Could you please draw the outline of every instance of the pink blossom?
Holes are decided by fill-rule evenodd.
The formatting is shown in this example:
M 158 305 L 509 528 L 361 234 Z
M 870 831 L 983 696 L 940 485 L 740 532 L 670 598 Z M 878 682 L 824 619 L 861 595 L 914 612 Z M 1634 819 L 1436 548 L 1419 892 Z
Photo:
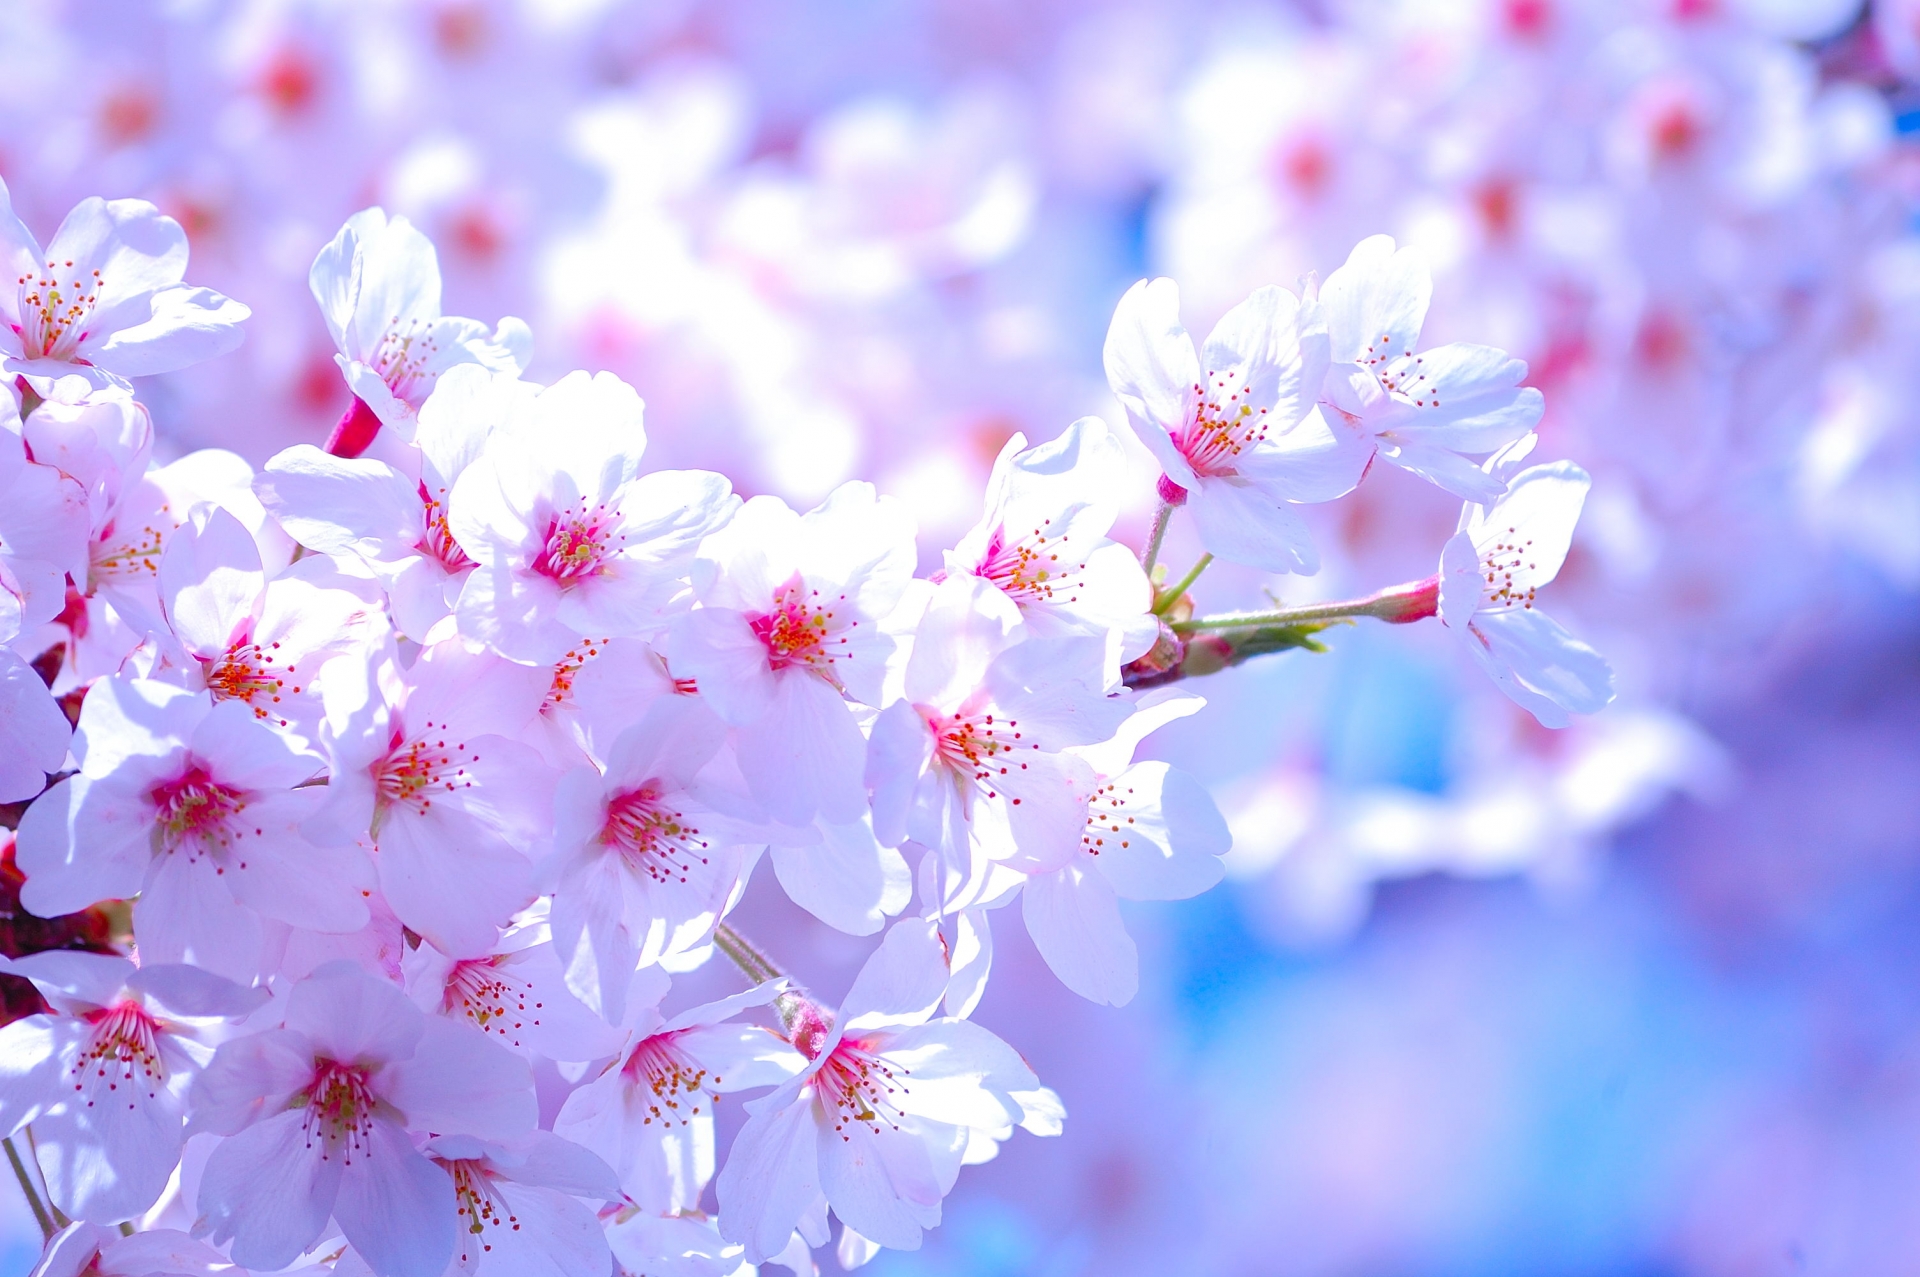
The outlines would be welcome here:
M 397 989 L 344 962 L 329 965 L 291 988 L 281 1024 L 224 1043 L 192 1087 L 193 1129 L 221 1135 L 201 1177 L 197 1204 L 213 1242 L 230 1245 L 236 1262 L 260 1269 L 284 1268 L 321 1237 L 331 1217 L 378 1277 L 439 1277 L 456 1254 L 456 1188 L 446 1171 L 416 1149 L 413 1132 L 511 1142 L 531 1135 L 536 1116 L 527 1063 L 473 1028 L 421 1013 Z
M 239 345 L 248 308 L 213 291 L 182 285 L 189 247 L 180 225 L 144 201 L 85 199 L 70 212 L 44 250 L 13 213 L 8 189 L 0 182 L 0 252 L 8 278 L 0 283 L 0 353 L 7 371 L 49 380 L 78 371 L 102 384 L 111 379 L 171 371 L 230 351 Z
M 240 701 L 220 701 L 157 681 L 114 679 L 90 689 L 74 742 L 80 773 L 61 781 L 30 809 L 19 830 L 18 859 L 28 879 L 21 896 L 29 908 L 48 917 L 80 910 L 98 901 L 140 895 L 134 914 L 143 953 L 149 961 L 191 962 L 249 982 L 259 970 L 262 916 L 322 929 L 349 931 L 365 925 L 372 878 L 364 857 L 354 847 L 317 847 L 300 829 L 319 809 L 322 792 L 300 786 L 318 772 L 317 760 L 300 754 Z
M 267 999 L 265 990 L 249 990 L 194 967 L 162 964 L 139 967 L 120 957 L 80 952 L 44 952 L 5 962 L 6 972 L 32 980 L 52 1010 L 0 1027 L 0 1128 L 13 1135 L 31 1121 L 39 1157 L 54 1203 L 72 1217 L 106 1225 L 140 1215 L 160 1196 L 180 1156 L 187 1086 L 212 1053 L 201 1034 L 221 1020 L 243 1017 Z

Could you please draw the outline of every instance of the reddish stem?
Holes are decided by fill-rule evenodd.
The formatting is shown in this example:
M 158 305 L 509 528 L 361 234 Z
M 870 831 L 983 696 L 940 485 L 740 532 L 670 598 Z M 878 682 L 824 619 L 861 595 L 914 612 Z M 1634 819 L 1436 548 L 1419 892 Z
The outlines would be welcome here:
M 360 456 L 371 444 L 381 428 L 381 420 L 363 400 L 355 395 L 350 406 L 335 425 L 325 445 L 325 450 L 332 455 L 348 459 Z

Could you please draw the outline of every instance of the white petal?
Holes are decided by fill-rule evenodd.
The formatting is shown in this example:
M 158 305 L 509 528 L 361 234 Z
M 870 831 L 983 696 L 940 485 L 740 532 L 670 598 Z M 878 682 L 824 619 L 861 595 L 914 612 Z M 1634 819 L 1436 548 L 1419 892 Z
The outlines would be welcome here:
M 870 1123 L 848 1119 L 840 1133 L 828 1132 L 820 1146 L 821 1185 L 836 1215 L 876 1242 L 897 1249 L 917 1249 L 923 1229 L 939 1224 L 942 1189 L 919 1122 L 903 1122 L 900 1130 L 882 1120 Z M 952 1129 L 935 1128 L 927 1134 L 933 1138 L 951 1135 Z
M 1346 263 L 1327 277 L 1317 295 L 1331 338 L 1330 357 L 1335 363 L 1382 363 L 1413 350 L 1430 304 L 1432 281 L 1424 261 L 1412 247 L 1396 249 L 1392 238 L 1376 234 L 1354 247 Z
M 515 1140 L 531 1135 L 537 1119 L 530 1066 L 525 1059 L 471 1027 L 439 1017 L 423 1017 L 421 1041 L 409 1057 L 390 1066 L 383 1078 L 385 1096 L 406 1115 L 411 1126 L 448 1134 L 467 1134 L 490 1140 Z
M 1121 1007 L 1131 1000 L 1138 988 L 1138 953 L 1120 918 L 1117 898 L 1104 877 L 1091 864 L 1071 863 L 1059 870 L 1030 878 L 1022 893 L 1023 916 L 1030 936 L 1053 972 L 1070 990 L 1092 1001 Z
M 36 671 L 10 649 L 0 648 L 0 802 L 16 802 L 36 797 L 46 785 L 48 775 L 62 769 L 73 734 L 64 713 Z
M 375 1120 L 341 1175 L 334 1213 L 345 1237 L 381 1277 L 441 1277 L 454 1251 L 457 1214 L 452 1181 L 447 1172 L 420 1154 L 404 1130 L 390 1121 Z
M 1137 282 L 1118 303 L 1106 341 L 1103 358 L 1110 387 L 1126 408 L 1142 438 L 1155 433 L 1163 435 L 1184 425 L 1189 400 L 1201 375 L 1192 339 L 1179 319 L 1178 286 L 1169 278 Z
M 1206 788 L 1191 776 L 1157 761 L 1136 764 L 1109 780 L 1091 807 L 1087 837 L 1100 871 L 1121 897 L 1133 899 L 1185 899 L 1209 889 L 1219 881 L 1223 873 L 1221 858 L 1231 846 L 1231 835 Z
M 1520 593 L 1552 582 L 1564 561 L 1591 482 L 1584 469 L 1565 461 L 1524 469 L 1509 482 L 1505 495 L 1471 519 L 1467 529 L 1482 558 L 1496 554 L 1502 564 L 1502 585 L 1511 571 L 1511 589 Z
M 803 1214 L 820 1194 L 819 1137 L 811 1095 L 784 1088 L 763 1100 L 747 1104 L 749 1118 L 735 1140 L 716 1183 L 722 1236 L 744 1245 L 748 1261 L 757 1263 L 784 1250 Z
M 922 1023 L 932 1013 L 944 994 L 948 976 L 945 954 L 936 928 L 928 920 L 908 918 L 894 924 L 879 947 L 866 961 L 841 1005 L 840 1030 L 846 1034 L 856 1034 L 882 1027 Z
M 866 806 L 863 777 L 868 747 L 848 703 L 835 688 L 807 670 L 791 669 L 776 675 L 774 697 L 766 713 L 752 725 L 737 730 L 736 749 L 740 767 L 754 795 L 773 818 L 787 825 L 806 825 L 816 816 L 836 824 L 858 821 Z
M 213 1149 L 201 1177 L 196 1203 L 216 1245 L 231 1242 L 230 1251 L 236 1263 L 264 1272 L 285 1268 L 319 1238 L 333 1210 L 341 1176 L 341 1159 L 321 1157 L 323 1145 L 307 1136 L 304 1111 L 292 1110 L 276 1115 L 222 1141 Z
M 1191 493 L 1187 504 L 1204 547 L 1218 558 L 1271 572 L 1310 575 L 1318 570 L 1319 560 L 1304 520 L 1286 504 L 1249 483 L 1205 477 Z
M 843 825 L 824 825 L 821 842 L 813 846 L 771 848 L 771 857 L 778 880 L 790 899 L 824 922 L 851 935 L 872 935 L 880 930 L 888 918 L 903 909 L 911 896 L 912 875 L 904 859 L 896 849 L 880 846 L 865 820 Z
M 143 322 L 113 331 L 97 344 L 91 339 L 82 343 L 94 365 L 124 377 L 145 376 L 170 372 L 237 350 L 244 336 L 241 326 L 251 315 L 249 307 L 208 288 L 173 287 L 161 290 L 151 297 L 151 316 Z
M 1484 612 L 1475 617 L 1467 633 L 1469 649 L 1505 693 L 1528 710 L 1546 727 L 1564 727 L 1568 722 L 1567 712 L 1593 713 L 1605 707 L 1614 697 L 1612 670 L 1603 657 L 1537 610 L 1516 608 L 1500 612 Z

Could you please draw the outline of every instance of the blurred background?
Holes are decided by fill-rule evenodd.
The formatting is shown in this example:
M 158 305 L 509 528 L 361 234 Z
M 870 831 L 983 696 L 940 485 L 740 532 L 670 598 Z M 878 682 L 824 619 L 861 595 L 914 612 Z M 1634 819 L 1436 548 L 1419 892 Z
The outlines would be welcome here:
M 189 230 L 190 277 L 254 308 L 239 353 L 141 387 L 160 428 L 159 460 L 218 445 L 258 463 L 286 444 L 321 441 L 347 400 L 305 273 L 345 216 L 373 202 L 415 220 L 439 245 L 448 312 L 533 324 L 536 378 L 611 368 L 646 397 L 653 464 L 706 466 L 801 505 L 858 476 L 914 503 L 927 565 L 975 518 L 991 458 L 1016 430 L 1038 442 L 1088 412 L 1120 423 L 1099 359 L 1112 304 L 1137 277 L 1171 274 L 1198 331 L 1256 286 L 1330 272 L 1369 233 L 1421 245 L 1437 276 L 1427 342 L 1486 341 L 1525 357 L 1549 404 L 1538 457 L 1581 461 L 1595 487 L 1551 612 L 1614 660 L 1621 696 L 1608 712 L 1558 733 L 1537 728 L 1430 626 L 1336 630 L 1329 653 L 1274 656 L 1199 684 L 1213 707 L 1160 733 L 1151 751 L 1207 779 L 1236 832 L 1228 883 L 1199 900 L 1135 911 L 1144 989 L 1124 1010 L 1091 1007 L 1060 988 L 1007 917 L 980 1019 L 1020 1047 L 1069 1106 L 1065 1139 L 1018 1138 L 964 1178 L 924 1251 L 876 1260 L 881 1276 L 981 1274 L 1910 1274 L 1920 1267 L 1920 0 L 666 0 L 10 0 L 0 5 L 0 169 L 19 215 L 44 238 L 83 195 L 148 197 Z M 1213 570 L 1200 596 L 1214 610 L 1356 593 L 1432 572 L 1458 506 L 1426 484 L 1379 466 L 1357 495 L 1311 513 L 1329 565 L 1309 581 Z M 756 883 L 741 924 L 811 985 L 836 998 L 869 945 L 825 930 Z M 13 1193 L 0 1194 L 0 1272 L 26 1272 L 38 1238 Z M 1137 544 L 1151 505 L 1145 454 L 1122 533 Z M 1198 552 L 1175 525 L 1174 567 Z

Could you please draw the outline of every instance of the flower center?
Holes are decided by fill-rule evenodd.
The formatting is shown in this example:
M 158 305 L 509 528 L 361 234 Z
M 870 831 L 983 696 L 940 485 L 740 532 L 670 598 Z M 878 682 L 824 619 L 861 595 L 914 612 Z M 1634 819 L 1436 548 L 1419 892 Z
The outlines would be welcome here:
M 1505 610 L 1517 605 L 1530 610 L 1537 593 L 1537 588 L 1516 585 L 1515 572 L 1525 572 L 1531 575 L 1538 567 L 1529 561 L 1533 540 L 1519 541 L 1516 529 L 1510 527 L 1504 537 L 1485 547 L 1481 552 L 1480 565 L 1484 581 L 1482 610 Z
M 373 770 L 377 795 L 382 805 L 402 804 L 421 814 L 429 810 L 438 793 L 451 793 L 474 786 L 464 764 L 478 761 L 479 755 L 457 742 L 450 747 L 444 737 L 432 736 L 437 725 L 430 720 L 425 725 L 427 734 L 402 744 L 398 740 L 385 758 L 375 765 Z
M 243 701 L 251 707 L 257 718 L 276 722 L 282 726 L 288 725 L 287 720 L 276 715 L 269 707 L 279 703 L 287 686 L 282 674 L 291 675 L 295 668 L 290 664 L 282 671 L 275 671 L 275 653 L 280 646 L 276 640 L 263 647 L 249 641 L 237 641 L 217 660 L 205 663 L 205 677 L 208 690 L 216 701 L 230 699 Z M 296 685 L 289 690 L 297 695 L 301 689 Z
M 453 1181 L 462 1236 L 455 1266 L 469 1272 L 479 1256 L 472 1254 L 472 1243 L 478 1242 L 481 1253 L 491 1252 L 494 1244 L 486 1239 L 487 1230 L 506 1227 L 511 1231 L 520 1231 L 521 1224 L 494 1185 L 494 1177 L 480 1160 L 468 1159 L 448 1161 L 435 1159 L 448 1171 Z
M 1077 575 L 1086 568 L 1083 562 L 1062 567 L 1058 550 L 1048 548 L 1060 539 L 1047 536 L 1050 518 L 1025 538 L 1009 539 L 1003 526 L 996 527 L 974 574 L 993 583 L 1020 604 L 1075 603 L 1079 596 L 1073 592 L 1063 599 L 1056 599 L 1056 591 L 1073 589 Z
M 717 1074 L 709 1080 L 707 1070 L 697 1065 L 675 1046 L 676 1033 L 664 1033 L 648 1037 L 637 1045 L 622 1066 L 622 1072 L 631 1087 L 646 1086 L 654 1096 L 642 1125 L 658 1121 L 665 1125 L 687 1125 L 702 1111 L 695 1099 L 704 1094 L 710 1095 L 710 1087 L 722 1081 Z M 690 1103 L 682 1112 L 682 1098 Z
M 1026 770 L 1027 764 L 1016 760 L 1015 750 L 1039 748 L 1024 742 L 1016 720 L 1002 719 L 993 714 L 943 716 L 923 709 L 922 713 L 934 736 L 934 762 L 943 766 L 958 780 L 978 785 L 991 796 L 996 796 L 998 780 L 1015 769 Z
M 670 809 L 657 787 L 651 782 L 617 796 L 609 802 L 607 816 L 599 837 L 601 844 L 619 853 L 631 871 L 645 875 L 658 883 L 687 882 L 695 866 L 708 864 L 706 853 L 711 845 L 680 811 Z
M 618 519 L 605 505 L 588 508 L 583 500 L 578 511 L 550 516 L 542 547 L 532 563 L 532 569 L 566 587 L 604 572 L 608 563 L 618 552 L 625 538 L 617 529 Z
M 588 662 L 598 657 L 604 645 L 610 641 L 606 639 L 584 639 L 566 653 L 554 667 L 548 691 L 540 712 L 545 713 L 572 702 L 575 677 Z
M 158 852 L 186 851 L 190 857 L 223 851 L 232 839 L 227 823 L 247 806 L 242 790 L 216 782 L 204 769 L 194 764 L 175 779 L 158 784 L 147 794 L 155 809 L 155 838 Z
M 99 299 L 102 273 L 96 268 L 88 278 L 73 274 L 74 263 L 70 260 L 63 264 L 48 260 L 43 271 L 19 276 L 17 283 L 19 290 L 19 323 L 15 325 L 25 357 L 73 360 L 79 345 L 89 333 L 84 328 Z M 67 283 L 61 284 L 61 271 L 70 272 Z
M 148 524 L 130 536 L 118 537 L 116 525 L 110 523 L 89 546 L 88 592 L 119 580 L 151 580 L 157 578 L 158 562 L 166 542 L 167 532 Z
M 438 497 L 431 494 L 422 481 L 417 488 L 423 507 L 423 533 L 415 547 L 439 563 L 444 570 L 450 574 L 462 571 L 473 566 L 473 561 L 453 537 L 448 526 L 445 504 L 446 490 L 441 488 Z
M 844 647 L 849 639 L 837 634 L 836 613 L 819 601 L 819 591 L 810 589 L 798 574 L 774 591 L 772 612 L 748 618 L 751 628 L 767 650 L 771 668 L 777 671 L 795 667 L 809 668 L 832 681 L 832 662 L 845 654 L 835 649 Z M 848 629 L 860 624 L 856 619 L 848 623 Z
M 529 984 L 506 969 L 504 956 L 487 957 L 456 962 L 447 978 L 443 995 L 443 1010 L 463 1015 L 482 1031 L 498 1035 L 516 1047 L 521 1045 L 520 1032 L 527 1027 L 538 1027 L 544 1003 L 537 998 Z
M 294 1097 L 293 1105 L 306 1110 L 304 1125 L 308 1147 L 312 1149 L 317 1139 L 323 1146 L 321 1156 L 324 1161 L 336 1150 L 345 1147 L 345 1160 L 350 1164 L 355 1153 L 367 1154 L 377 1102 L 371 1090 L 368 1070 L 327 1059 L 316 1060 L 313 1077 L 307 1088 Z
M 165 1083 L 168 1072 L 156 1045 L 161 1028 L 137 1001 L 125 1000 L 110 1008 L 94 1011 L 86 1017 L 93 1030 L 72 1065 L 75 1093 L 92 1092 L 85 1105 L 93 1109 L 99 1101 L 125 1101 L 130 1110 L 137 1106 L 142 1089 L 148 1099 L 157 1098 L 158 1091 Z
M 1384 389 L 1391 395 L 1397 395 L 1418 408 L 1438 408 L 1441 402 L 1437 390 L 1423 368 L 1423 356 L 1404 355 L 1374 369 L 1375 375 Z
M 1194 384 L 1196 403 L 1193 417 L 1174 441 L 1197 474 L 1217 477 L 1234 473 L 1239 454 L 1263 441 L 1268 431 L 1267 407 L 1256 408 L 1244 400 L 1245 386 L 1233 387 L 1240 375 L 1236 369 L 1221 373 L 1208 372 L 1206 384 Z
M 1109 840 L 1120 848 L 1129 848 L 1134 817 L 1125 813 L 1134 790 L 1130 785 L 1122 793 L 1116 782 L 1109 781 L 1095 790 L 1087 804 L 1087 820 L 1082 839 L 1083 849 L 1096 857 L 1109 845 Z
M 909 1072 L 870 1053 L 865 1043 L 842 1040 L 821 1066 L 815 1078 L 816 1093 L 833 1109 L 834 1130 L 849 1141 L 848 1123 L 861 1122 L 876 1132 L 884 1125 L 898 1131 L 901 1114 L 897 1100 L 908 1093 L 903 1081 Z
M 417 318 L 408 320 L 404 326 L 396 315 L 389 323 L 372 355 L 371 366 L 396 396 L 417 408 L 436 377 L 426 370 L 438 351 L 437 341 L 433 338 L 430 323 Z

